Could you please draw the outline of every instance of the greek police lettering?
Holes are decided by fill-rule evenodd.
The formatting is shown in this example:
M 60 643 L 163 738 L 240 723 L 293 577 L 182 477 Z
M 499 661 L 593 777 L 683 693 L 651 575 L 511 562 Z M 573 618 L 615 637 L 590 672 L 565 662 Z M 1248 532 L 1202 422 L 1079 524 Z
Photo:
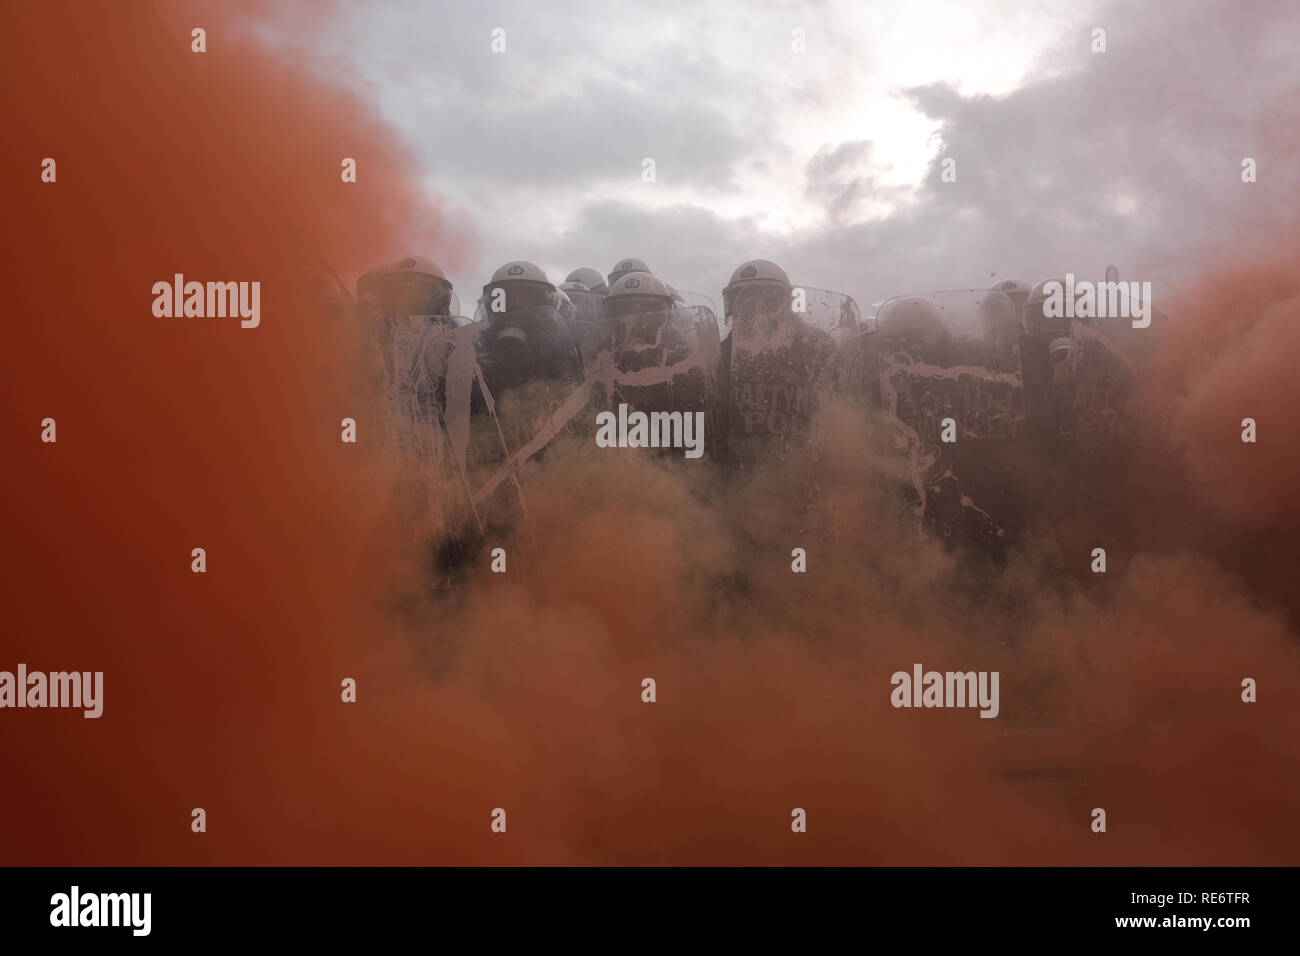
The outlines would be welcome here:
M 596 417 L 596 443 L 598 447 L 641 448 L 685 448 L 685 458 L 696 459 L 702 457 L 704 444 L 704 412 L 628 412 L 627 404 L 619 404 L 617 416 L 611 411 L 599 412 Z
M 81 894 L 77 885 L 73 885 L 69 893 L 56 893 L 51 898 L 50 924 L 55 927 L 109 927 L 130 926 L 135 936 L 149 936 L 151 929 L 151 893 L 95 893 Z
M 99 718 L 103 711 L 103 672 L 53 672 L 48 675 L 42 672 L 28 672 L 26 663 L 18 663 L 17 676 L 12 672 L 0 671 L 0 709 L 11 707 L 24 708 L 57 708 L 82 707 L 84 718 Z
M 152 291 L 154 295 L 153 315 L 157 317 L 240 317 L 242 328 L 256 328 L 260 323 L 260 282 L 210 282 L 184 281 L 184 274 L 175 274 L 173 282 L 160 281 L 153 284 Z

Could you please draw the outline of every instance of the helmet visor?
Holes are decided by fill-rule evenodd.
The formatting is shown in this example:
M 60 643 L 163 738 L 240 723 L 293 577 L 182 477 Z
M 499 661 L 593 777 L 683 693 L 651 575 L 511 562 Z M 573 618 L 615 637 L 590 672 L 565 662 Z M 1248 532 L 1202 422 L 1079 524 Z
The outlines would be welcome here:
M 385 277 L 378 289 L 378 308 L 381 315 L 387 316 L 449 314 L 450 309 L 451 291 L 449 284 L 434 277 L 414 274 L 399 274 Z
M 723 292 L 724 312 L 732 326 L 746 325 L 765 317 L 781 316 L 792 312 L 791 288 L 776 282 L 756 282 L 730 288 Z
M 655 313 L 662 313 L 672 308 L 672 302 L 658 297 L 630 295 L 623 295 L 604 298 L 604 311 L 607 318 L 618 318 Z
M 553 307 L 557 301 L 552 287 L 539 282 L 515 280 L 491 284 L 484 289 L 486 309 L 489 318 L 494 314 L 508 314 L 536 308 Z

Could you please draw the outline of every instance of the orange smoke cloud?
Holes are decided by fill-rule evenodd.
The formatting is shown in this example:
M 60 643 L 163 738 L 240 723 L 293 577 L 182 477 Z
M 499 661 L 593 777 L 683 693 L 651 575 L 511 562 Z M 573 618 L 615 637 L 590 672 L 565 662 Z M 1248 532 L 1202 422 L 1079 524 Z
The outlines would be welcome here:
M 1294 490 L 1300 486 L 1300 447 L 1291 439 L 1289 419 L 1300 400 L 1300 377 L 1295 372 L 1300 353 L 1300 284 L 1292 264 L 1246 268 L 1213 277 L 1180 303 L 1176 332 L 1168 362 L 1181 374 L 1172 424 L 1173 443 L 1183 452 L 1186 467 L 1204 502 L 1247 532 L 1278 527 L 1295 533 L 1300 514 Z M 1254 419 L 1258 432 L 1256 444 L 1242 443 L 1243 419 Z
M 5 52 L 19 77 L 5 173 L 15 188 L 11 346 L 5 353 L 10 557 L 3 587 L 11 618 L 0 666 L 105 671 L 105 717 L 26 709 L 0 715 L 0 742 L 23 779 L 4 794 L 6 816 L 28 822 L 4 851 L 10 863 L 1294 863 L 1298 735 L 1289 702 L 1300 689 L 1293 631 L 1276 607 L 1276 575 L 1239 552 L 1221 526 L 1293 521 L 1281 482 L 1295 462 L 1271 445 L 1280 407 L 1255 380 L 1280 373 L 1267 344 L 1295 342 L 1283 327 L 1296 291 L 1281 280 L 1223 279 L 1201 305 L 1213 337 L 1178 338 L 1162 358 L 1161 399 L 1176 395 L 1174 459 L 1151 447 L 1128 481 L 1084 471 L 1069 480 L 1100 490 L 1105 521 L 1045 521 L 1003 568 L 957 558 L 897 514 L 895 465 L 877 456 L 870 417 L 850 405 L 828 408 L 808 453 L 744 478 L 698 463 L 560 444 L 524 471 L 529 524 L 505 541 L 512 570 L 499 576 L 476 559 L 454 594 L 430 591 L 424 556 L 367 525 L 389 486 L 364 464 L 372 423 L 361 415 L 352 332 L 294 308 L 293 276 L 321 252 L 345 273 L 415 250 L 453 265 L 469 253 L 415 186 L 406 157 L 362 103 L 255 45 L 208 12 L 209 54 L 190 55 L 187 32 L 134 5 L 6 11 Z M 176 271 L 200 279 L 263 279 L 263 326 L 250 331 L 224 319 L 154 319 L 148 288 Z M 890 675 L 919 662 L 934 670 L 999 670 L 1002 713 L 891 708 Z M 1107 578 L 1088 576 L 1085 542 L 1102 533 L 1116 558 Z M 1257 407 L 1262 440 L 1241 464 L 1237 422 Z M 1174 462 L 1179 483 L 1167 497 L 1128 499 Z M 357 416 L 363 445 L 340 444 L 339 421 Z M 358 158 L 359 183 L 339 184 L 340 157 Z M 208 548 L 208 574 L 189 573 L 191 547 Z M 1260 680 L 1259 704 L 1240 703 L 1241 678 Z M 38 181 L 44 155 L 59 159 L 57 184 Z M 58 444 L 39 443 L 39 421 L 58 419 Z M 791 548 L 808 550 L 808 574 L 790 573 Z M 358 703 L 339 702 L 341 678 L 358 680 Z M 208 810 L 208 833 L 190 832 L 191 807 Z M 1092 808 L 1107 808 L 1108 833 L 1089 832 Z M 1216 301 L 1235 304 L 1231 325 L 1213 324 Z M 488 831 L 494 807 L 508 810 L 508 833 Z M 790 832 L 793 808 L 808 811 L 808 833 Z M 642 678 L 657 680 L 657 702 L 641 702 Z M 1207 499 L 1218 482 L 1237 483 L 1227 498 Z
M 58 711 L 6 710 L 0 730 L 6 753 L 26 770 L 5 795 L 6 816 L 30 822 L 6 847 L 5 862 L 187 862 L 284 859 L 305 839 L 282 828 L 283 813 L 314 829 L 321 789 L 281 796 L 276 784 L 315 759 L 344 674 L 364 680 L 368 660 L 353 641 L 364 632 L 351 605 L 359 542 L 344 518 L 359 507 L 338 425 L 358 404 L 341 390 L 352 363 L 350 333 L 300 308 L 301 269 L 325 259 L 344 274 L 413 250 L 440 259 L 450 268 L 470 254 L 415 184 L 406 152 L 355 97 L 310 75 L 290 57 L 260 51 L 236 17 L 213 5 L 190 18 L 171 7 L 161 19 L 148 4 L 83 4 L 6 5 L 0 34 L 10 98 L 5 120 L 7 346 L 3 356 L 7 501 L 5 600 L 11 611 L 0 668 L 104 670 L 106 714 L 97 721 Z M 154 317 L 152 285 L 177 273 L 197 281 L 260 281 L 261 325 L 243 330 L 238 319 Z M 214 824 L 203 838 L 188 830 L 191 808 L 206 807 Z M 358 159 L 358 183 L 340 182 L 342 157 Z M 190 27 L 207 29 L 208 52 L 191 53 Z M 190 573 L 191 549 L 207 549 L 207 575 Z M 41 443 L 41 421 L 56 419 L 58 443 Z M 40 181 L 45 157 L 56 160 L 56 182 Z

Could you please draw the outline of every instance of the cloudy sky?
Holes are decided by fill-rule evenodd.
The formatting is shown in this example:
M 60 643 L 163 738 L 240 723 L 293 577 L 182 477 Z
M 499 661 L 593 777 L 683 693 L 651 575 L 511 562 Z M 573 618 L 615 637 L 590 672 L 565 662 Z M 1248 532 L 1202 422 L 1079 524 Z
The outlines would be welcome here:
M 1300 120 L 1300 2 L 917 2 L 735 3 L 667 0 L 632 5 L 586 2 L 437 3 L 394 0 L 345 9 L 313 43 L 315 63 L 359 87 L 417 152 L 427 187 L 473 237 L 480 252 L 472 268 L 452 275 L 462 299 L 471 302 L 492 269 L 511 258 L 531 258 L 557 281 L 580 264 L 607 271 L 623 256 L 638 256 L 674 284 L 715 298 L 737 264 L 753 256 L 777 259 L 797 283 L 849 292 L 863 305 L 909 291 L 987 286 L 995 278 L 1037 279 L 1068 271 L 1095 279 L 1113 262 L 1124 277 L 1153 280 L 1158 296 L 1212 255 L 1256 254 L 1297 222 L 1296 128 Z M 1257 160 L 1259 183 L 1241 182 L 1242 158 Z M 956 183 L 940 180 L 943 159 L 956 160 Z M 505 30 L 506 52 L 491 51 L 493 29 Z M 1106 52 L 1092 51 L 1096 28 L 1106 30 Z M 655 161 L 656 182 L 641 179 L 646 158 Z

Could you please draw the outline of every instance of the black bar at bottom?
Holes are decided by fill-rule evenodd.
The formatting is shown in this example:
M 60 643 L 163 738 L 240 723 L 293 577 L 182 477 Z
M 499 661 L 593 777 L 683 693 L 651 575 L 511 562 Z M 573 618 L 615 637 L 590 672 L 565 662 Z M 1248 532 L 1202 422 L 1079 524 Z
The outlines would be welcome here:
M 1271 937 L 1286 930 L 1297 871 L 1289 868 L 1002 868 L 559 869 L 553 868 L 232 868 L 0 868 L 0 923 L 7 944 L 22 938 L 96 945 L 113 939 L 134 945 L 275 940 L 333 943 L 348 939 L 378 942 L 415 938 L 457 946 L 510 939 L 617 946 L 642 940 L 667 946 L 713 938 L 732 947 L 748 937 L 764 944 L 886 940 L 900 934 L 925 946 L 947 939 L 984 942 L 1131 936 L 1138 943 L 1208 939 L 1229 944 L 1263 930 Z

